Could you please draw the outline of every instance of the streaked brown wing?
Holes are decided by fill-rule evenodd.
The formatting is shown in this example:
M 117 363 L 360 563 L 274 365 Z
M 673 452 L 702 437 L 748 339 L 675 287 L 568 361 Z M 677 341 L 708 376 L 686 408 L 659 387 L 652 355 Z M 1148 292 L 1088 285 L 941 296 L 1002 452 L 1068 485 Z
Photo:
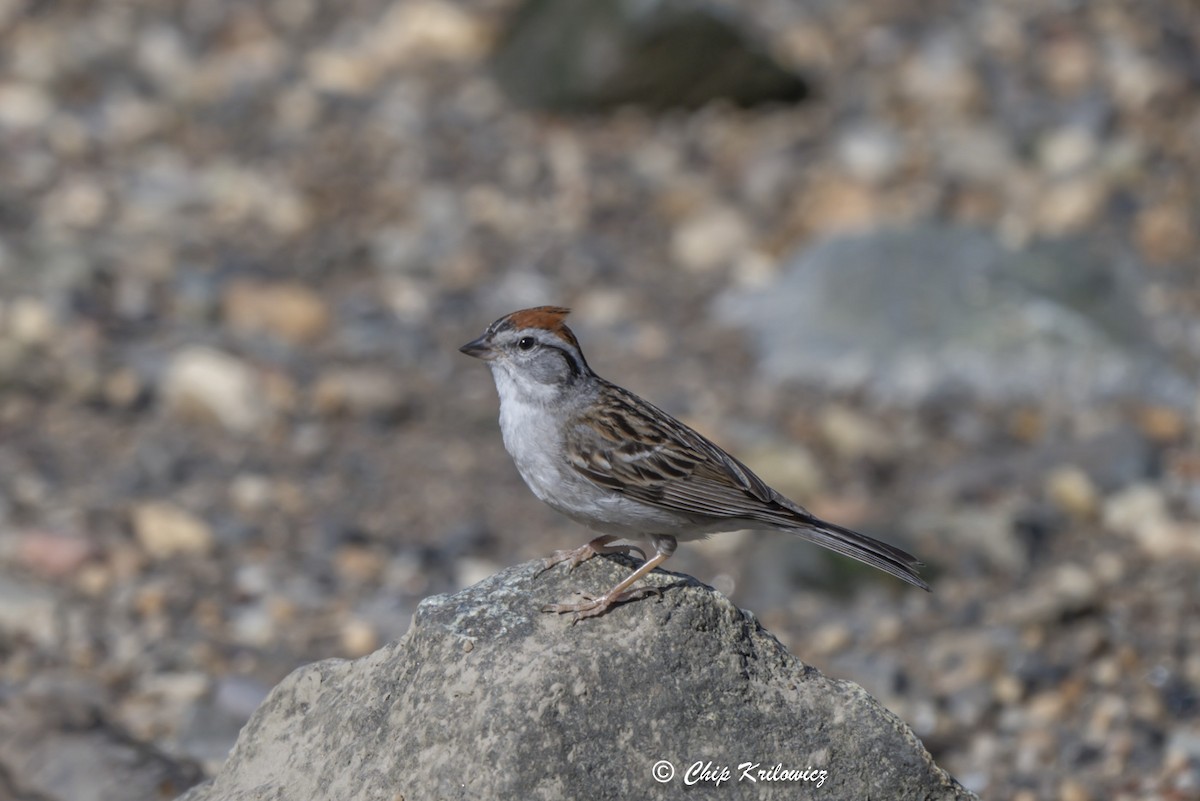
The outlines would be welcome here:
M 684 513 L 720 518 L 758 519 L 769 523 L 785 523 L 792 517 L 778 503 L 779 496 L 745 466 L 698 433 L 629 392 L 609 384 L 611 405 L 576 419 L 569 428 L 566 445 L 572 466 L 595 484 L 621 493 L 641 502 Z
M 610 406 L 576 418 L 568 429 L 566 444 L 571 465 L 593 483 L 642 502 L 688 515 L 754 521 L 787 529 L 809 541 L 869 564 L 923 589 L 930 589 L 916 569 L 922 564 L 909 553 L 881 541 L 818 518 L 770 488 L 748 468 L 706 438 L 631 393 L 606 383 Z

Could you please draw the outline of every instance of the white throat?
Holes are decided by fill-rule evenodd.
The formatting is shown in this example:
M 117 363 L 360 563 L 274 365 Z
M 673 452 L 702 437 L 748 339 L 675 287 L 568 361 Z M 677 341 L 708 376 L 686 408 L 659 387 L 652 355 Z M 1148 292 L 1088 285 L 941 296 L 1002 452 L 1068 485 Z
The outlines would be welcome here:
M 560 386 L 538 382 L 519 372 L 511 369 L 505 364 L 493 361 L 489 363 L 500 400 L 502 416 L 506 404 L 515 403 L 538 407 L 543 407 L 556 401 L 562 390 Z
M 536 382 L 493 363 L 491 367 L 500 401 L 499 421 L 505 447 L 525 481 L 537 497 L 557 508 L 553 493 L 562 480 L 560 462 L 562 430 L 559 418 L 561 411 L 556 410 L 556 399 L 562 388 Z

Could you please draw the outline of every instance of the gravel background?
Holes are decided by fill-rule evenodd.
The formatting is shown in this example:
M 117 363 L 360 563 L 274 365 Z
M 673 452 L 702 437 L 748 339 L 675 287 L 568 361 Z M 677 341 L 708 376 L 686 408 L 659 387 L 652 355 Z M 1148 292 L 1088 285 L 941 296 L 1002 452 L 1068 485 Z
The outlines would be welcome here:
M 588 536 L 529 495 L 501 446 L 491 377 L 455 349 L 504 312 L 536 303 L 566 303 L 593 368 L 695 424 L 816 513 L 899 541 L 929 562 L 934 594 L 914 592 L 775 535 L 727 535 L 682 547 L 671 565 L 732 594 L 807 662 L 861 684 L 913 725 L 940 764 L 986 798 L 1200 798 L 1200 411 L 1133 399 L 1069 409 L 950 396 L 903 408 L 860 393 L 774 383 L 757 368 L 751 341 L 711 310 L 724 293 L 770 283 L 794 253 L 836 233 L 929 223 L 974 226 L 1012 248 L 1047 238 L 1081 238 L 1137 255 L 1137 297 L 1165 349 L 1190 370 L 1199 362 L 1200 13 L 1193 2 L 748 2 L 728 7 L 817 88 L 813 100 L 793 106 L 559 116 L 514 109 L 488 77 L 487 52 L 512 3 L 484 0 L 62 3 L 0 0 L 0 793 L 25 799 L 35 758 L 14 744 L 52 740 L 85 717 L 184 766 L 212 772 L 265 692 L 295 666 L 329 656 L 359 656 L 404 633 L 417 602 Z

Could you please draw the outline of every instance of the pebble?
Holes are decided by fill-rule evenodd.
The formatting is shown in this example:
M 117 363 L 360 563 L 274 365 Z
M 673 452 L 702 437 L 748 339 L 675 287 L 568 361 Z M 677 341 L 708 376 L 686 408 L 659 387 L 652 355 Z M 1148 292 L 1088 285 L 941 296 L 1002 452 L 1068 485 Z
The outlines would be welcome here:
M 104 378 L 102 392 L 104 400 L 114 408 L 121 409 L 129 409 L 139 402 L 145 395 L 145 388 L 140 377 L 136 371 L 128 368 L 119 368 Z
M 301 611 L 301 602 L 296 599 L 306 596 L 312 597 L 312 593 L 303 593 L 292 587 L 293 597 L 286 597 L 279 595 L 272 595 L 266 602 L 267 612 L 277 626 L 286 626 L 294 624 Z
M 206 347 L 196 346 L 183 349 L 174 356 L 162 380 L 161 393 L 167 408 L 181 419 L 214 421 L 234 433 L 248 433 L 264 425 L 269 420 L 269 411 L 264 398 L 262 382 L 254 369 L 244 361 L 227 353 Z
M 153 580 L 145 583 L 139 587 L 133 595 L 132 608 L 141 618 L 160 625 L 168 604 L 168 590 L 161 580 Z
M 1054 469 L 1045 480 L 1046 493 L 1050 500 L 1061 509 L 1074 517 L 1081 519 L 1088 519 L 1095 516 L 1099 507 L 1099 492 L 1086 471 L 1074 465 L 1066 465 Z
M 631 298 L 627 292 L 615 287 L 604 287 L 588 293 L 587 297 L 577 304 L 574 311 L 582 317 L 586 317 L 593 325 L 612 327 L 621 322 L 626 322 L 631 305 Z
M 306 58 L 309 80 L 321 90 L 343 94 L 363 94 L 378 86 L 381 80 L 400 65 L 430 62 L 462 62 L 482 58 L 487 39 L 477 19 L 449 3 L 438 0 L 419 0 L 394 6 L 370 25 L 363 26 L 341 46 L 320 48 Z
M 739 453 L 739 457 L 748 464 L 769 484 L 788 497 L 796 499 L 812 498 L 821 494 L 825 486 L 825 476 L 820 464 L 810 451 L 800 446 L 782 443 L 775 445 L 760 445 Z
M 840 458 L 847 459 L 871 458 L 876 459 L 886 458 L 895 452 L 896 444 L 890 433 L 882 425 L 845 405 L 829 405 L 822 409 L 818 419 L 819 431 L 825 443 L 831 447 Z
M 1194 251 L 1196 244 L 1196 233 L 1190 219 L 1188 210 L 1180 203 L 1159 203 L 1145 208 L 1138 213 L 1134 225 L 1134 237 L 1143 257 L 1152 264 L 1163 264 L 1181 260 Z
M 994 508 L 976 508 L 948 514 L 930 509 L 914 512 L 906 522 L 908 528 L 915 530 L 930 530 L 952 532 L 958 548 L 989 565 L 990 569 L 1014 573 L 1019 571 L 1027 564 L 1028 554 L 1014 532 L 1012 510 L 1001 506 Z
M 383 585 L 389 592 L 404 593 L 418 597 L 427 595 L 430 584 L 430 576 L 419 557 L 410 552 L 403 552 L 396 555 L 385 564 L 382 576 Z
M 136 538 L 147 554 L 156 559 L 164 559 L 179 555 L 189 556 L 207 553 L 213 549 L 214 542 L 212 530 L 206 522 L 197 516 L 169 502 L 155 501 L 137 505 L 132 512 L 132 523 Z
M 418 326 L 427 325 L 432 311 L 430 288 L 423 282 L 411 276 L 395 275 L 385 278 L 383 296 L 388 307 L 400 322 L 407 325 Z
M 1160 444 L 1168 444 L 1181 441 L 1188 433 L 1189 425 L 1184 415 L 1174 408 L 1158 405 L 1146 405 L 1138 409 L 1137 418 L 1139 430 L 1151 441 Z
M 1179 555 L 1179 546 L 1184 545 L 1184 538 L 1180 536 L 1179 527 L 1175 525 L 1168 515 L 1166 499 L 1161 490 L 1149 484 L 1136 484 L 1111 497 L 1104 505 L 1102 515 L 1103 524 L 1110 530 L 1134 538 L 1149 555 L 1162 558 Z
M 888 614 L 875 620 L 872 628 L 870 641 L 873 647 L 889 646 L 901 641 L 904 633 L 904 621 L 897 615 Z
M 85 565 L 79 570 L 75 582 L 75 586 L 84 597 L 92 599 L 99 599 L 112 588 L 114 578 L 113 573 L 106 565 L 93 563 Z
M 1049 174 L 1059 176 L 1075 173 L 1097 158 L 1098 146 L 1095 136 L 1087 129 L 1077 126 L 1067 126 L 1050 131 L 1043 135 L 1037 145 L 1038 158 L 1042 168 Z
M 134 54 L 138 67 L 161 88 L 169 91 L 172 86 L 178 86 L 186 82 L 188 75 L 194 68 L 194 61 L 188 51 L 188 46 L 180 32 L 168 26 L 160 24 L 148 27 L 137 40 L 137 46 Z
M 230 620 L 229 630 L 234 640 L 242 645 L 262 647 L 275 642 L 281 631 L 278 623 L 265 602 L 260 601 L 240 606 L 233 613 Z
M 1141 111 L 1168 87 L 1171 79 L 1155 60 L 1137 50 L 1128 39 L 1118 39 L 1107 44 L 1106 51 L 1105 73 L 1114 99 L 1118 105 L 1132 112 Z
M 1014 706 L 1018 704 L 1024 694 L 1024 688 L 1020 680 L 1010 674 L 1002 674 L 996 677 L 992 690 L 993 694 L 1000 703 L 1006 706 Z
M 1105 501 L 1103 519 L 1105 527 L 1120 534 L 1136 536 L 1141 529 L 1148 525 L 1158 525 L 1166 523 L 1166 499 L 1161 490 L 1148 484 L 1133 484 Z
M 312 211 L 303 195 L 281 174 L 269 174 L 229 160 L 211 163 L 197 175 L 198 190 L 204 202 L 224 225 L 263 225 L 274 235 L 285 238 L 299 234 L 310 221 Z
M 0 318 L 5 320 L 7 333 L 19 344 L 26 347 L 40 345 L 50 342 L 58 331 L 52 312 L 43 301 L 23 295 L 10 301 L 6 309 L 0 309 Z
M 858 126 L 844 132 L 839 136 L 836 146 L 838 160 L 853 178 L 872 184 L 883 183 L 894 175 L 901 163 L 903 147 L 897 136 L 887 129 L 869 126 Z
M 50 97 L 38 88 L 27 83 L 6 82 L 0 85 L 0 128 L 16 133 L 41 129 L 53 113 L 54 106 Z
M 93 227 L 100 223 L 107 213 L 110 201 L 104 189 L 94 181 L 82 176 L 77 176 L 64 182 L 46 196 L 42 209 L 44 216 L 68 227 L 84 229 Z
M 741 214 L 729 207 L 714 207 L 700 211 L 679 224 L 672 235 L 671 252 L 673 259 L 687 270 L 699 273 L 709 272 L 717 268 L 730 266 L 737 256 L 750 245 L 750 229 Z
M 386 562 L 374 549 L 352 544 L 339 547 L 334 556 L 334 566 L 339 578 L 352 585 L 362 585 L 377 582 L 382 574 L 386 566 Z
M 1010 174 L 1014 167 L 1015 157 L 1012 144 L 1003 131 L 990 127 L 966 124 L 947 126 L 935 132 L 933 142 L 934 156 L 947 177 L 983 183 L 999 182 Z
M 1091 224 L 1107 198 L 1107 190 L 1097 178 L 1091 176 L 1081 175 L 1052 183 L 1044 188 L 1036 202 L 1035 220 L 1039 231 L 1044 234 L 1059 237 L 1075 233 Z
M 1193 723 L 1175 731 L 1166 745 L 1166 759 L 1175 762 L 1190 762 L 1200 766 L 1200 724 Z
M 268 508 L 272 501 L 274 494 L 274 488 L 270 479 L 260 474 L 243 473 L 234 478 L 230 485 L 229 492 L 230 499 L 235 508 L 242 513 L 248 515 L 260 512 Z
M 1032 624 L 1052 625 L 1059 621 L 1092 610 L 1099 602 L 1100 584 L 1085 568 L 1074 564 L 1065 564 L 1056 569 L 1051 576 L 998 612 L 1005 622 L 1028 626 Z
M 1085 787 L 1080 781 L 1073 779 L 1066 779 L 1060 784 L 1059 791 L 1059 801 L 1091 801 L 1092 797 Z
M 485 580 L 499 570 L 500 566 L 492 560 L 468 557 L 458 561 L 456 583 L 461 587 L 471 586 Z
M 949 35 L 932 36 L 921 49 L 903 65 L 899 75 L 899 86 L 909 98 L 938 112 L 963 113 L 978 100 L 981 90 L 975 71 L 969 63 L 965 52 L 956 38 Z
M 238 594 L 246 598 L 259 598 L 267 594 L 271 589 L 273 584 L 270 572 L 264 564 L 257 563 L 239 565 L 234 575 L 234 587 Z
M 367 621 L 357 618 L 351 618 L 341 624 L 339 639 L 343 653 L 350 658 L 355 658 L 371 653 L 379 647 L 380 643 L 379 634 L 373 625 Z
M 46 579 L 58 579 L 74 575 L 95 552 L 94 544 L 82 536 L 38 529 L 22 532 L 19 538 L 16 555 L 16 562 L 34 574 Z
M 347 415 L 353 417 L 395 417 L 405 409 L 408 396 L 402 383 L 396 375 L 376 367 L 342 367 L 328 370 L 322 373 L 311 390 L 312 406 L 322 416 Z
M 182 711 L 182 705 L 202 699 L 208 692 L 212 683 L 210 678 L 201 672 L 189 671 L 190 672 L 160 673 L 145 677 L 139 683 L 139 691 L 145 695 L 158 697 L 177 707 L 177 711 Z
M 793 213 L 797 226 L 820 234 L 829 235 L 869 228 L 877 222 L 881 214 L 879 203 L 874 192 L 864 184 L 849 179 L 832 176 L 819 179 L 804 190 L 797 203 Z
M 809 649 L 814 653 L 822 655 L 828 655 L 844 650 L 854 639 L 848 627 L 842 624 L 828 624 L 815 631 L 807 644 Z
M 1088 570 L 1078 564 L 1067 563 L 1056 569 L 1052 583 L 1061 605 L 1060 610 L 1067 614 L 1087 610 L 1098 601 L 1100 588 L 1098 583 Z
M 245 335 L 267 334 L 287 343 L 299 345 L 316 341 L 328 332 L 331 322 L 331 312 L 321 296 L 310 287 L 297 283 L 272 283 L 243 279 L 233 280 L 226 288 L 222 300 L 222 314 L 231 328 Z
M 1128 718 L 1129 714 L 1128 702 L 1118 695 L 1107 694 L 1100 698 L 1094 707 L 1089 713 L 1084 734 L 1085 741 L 1094 745 L 1101 745 L 1109 738 L 1114 726 Z
M 1097 69 L 1095 55 L 1091 44 L 1081 36 L 1073 35 L 1065 35 L 1050 38 L 1043 46 L 1037 48 L 1038 65 L 1049 85 L 1061 95 L 1072 95 L 1084 89 L 1094 78 Z
M 422 61 L 427 60 L 469 62 L 482 57 L 488 44 L 488 37 L 478 17 L 463 10 L 453 3 L 442 0 L 417 0 L 392 7 L 372 36 L 371 47 L 389 58 Z

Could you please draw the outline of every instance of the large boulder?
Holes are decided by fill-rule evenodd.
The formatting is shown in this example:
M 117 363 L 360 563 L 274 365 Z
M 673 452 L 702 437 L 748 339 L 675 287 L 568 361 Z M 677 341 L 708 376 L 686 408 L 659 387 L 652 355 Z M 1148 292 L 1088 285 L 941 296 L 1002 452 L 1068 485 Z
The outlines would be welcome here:
M 974 797 L 935 764 L 909 727 L 853 683 L 827 677 L 789 653 L 752 616 L 712 589 L 677 573 L 656 572 L 648 580 L 662 592 L 573 625 L 568 618 L 541 612 L 542 605 L 608 589 L 630 570 L 628 559 L 606 556 L 569 572 L 561 566 L 540 575 L 538 562 L 512 567 L 456 594 L 431 597 L 422 603 L 405 638 L 357 661 L 327 660 L 298 669 L 278 685 L 246 725 L 227 763 L 212 782 L 189 791 L 183 801 L 467 799 L 614 799 L 676 797 L 685 785 L 719 798 L 822 798 L 967 799 Z
M 743 106 L 798 102 L 810 95 L 807 80 L 777 62 L 761 39 L 731 9 L 693 0 L 528 0 L 514 10 L 502 33 L 492 60 L 496 80 L 513 101 L 526 107 L 575 112 L 598 112 L 630 103 L 656 109 L 699 107 L 717 99 Z
M 983 231 L 952 226 L 922 225 L 909 228 L 870 230 L 828 238 L 799 250 L 765 287 L 731 289 L 715 302 L 719 318 L 750 333 L 759 350 L 763 375 L 782 381 L 792 380 L 834 391 L 866 391 L 888 404 L 920 404 L 937 398 L 966 396 L 993 403 L 1031 403 L 1073 410 L 1089 402 L 1114 398 L 1151 401 L 1188 409 L 1195 402 L 1196 382 L 1168 358 L 1140 306 L 1143 269 L 1131 255 L 1090 240 L 1043 241 L 1013 250 Z

